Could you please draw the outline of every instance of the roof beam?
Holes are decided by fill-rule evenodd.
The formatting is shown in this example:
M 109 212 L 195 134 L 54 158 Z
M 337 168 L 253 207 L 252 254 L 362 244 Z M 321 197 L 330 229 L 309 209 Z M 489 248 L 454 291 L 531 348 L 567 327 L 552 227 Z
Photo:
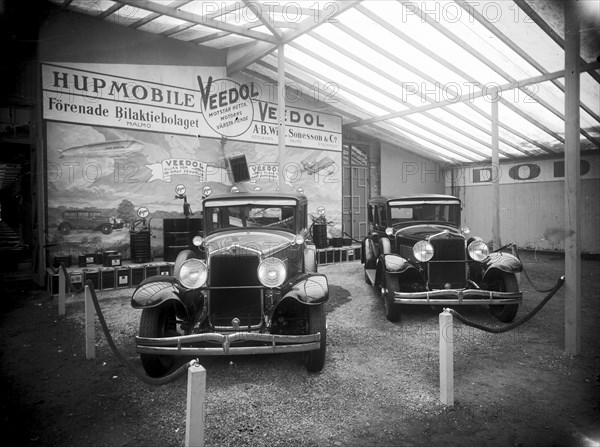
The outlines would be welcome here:
M 61 5 L 61 9 L 65 10 L 66 9 L 69 7 L 73 0 L 64 0 L 64 1 Z
M 311 79 L 303 73 L 302 76 L 297 76 L 286 69 L 286 78 L 302 87 L 304 87 L 308 90 L 311 90 L 317 80 L 311 77 Z M 256 77 L 267 83 L 273 84 L 275 86 L 276 84 L 275 80 L 271 77 L 256 71 L 249 67 L 242 72 L 244 72 Z M 357 120 L 362 118 L 353 112 L 344 109 L 344 110 L 332 106 L 332 112 L 340 113 L 346 117 Z M 297 93 L 302 97 L 306 103 L 315 102 L 316 98 L 308 95 L 301 89 Z M 262 60 L 257 62 L 257 65 L 270 70 L 276 73 L 276 67 L 269 63 Z M 343 99 L 337 98 L 338 102 L 349 109 L 356 109 L 355 105 Z M 292 88 L 288 85 L 286 85 L 286 90 Z M 292 94 L 296 95 L 296 91 Z M 288 65 L 286 60 L 286 66 Z
M 233 34 L 229 32 L 217 32 L 202 37 L 191 40 L 189 42 L 196 44 L 200 44 L 206 42 L 207 42 L 218 39 L 219 38 L 227 36 Z
M 471 15 L 476 20 L 503 43 L 527 62 L 542 74 L 548 73 L 548 71 L 532 57 L 507 36 L 496 27 L 490 23 L 487 19 L 465 0 L 455 0 L 455 2 Z M 580 106 L 594 119 L 600 123 L 600 115 L 582 102 L 580 100 Z M 565 89 L 563 83 L 556 79 L 550 81 L 560 90 L 564 93 Z
M 278 44 L 278 39 L 270 35 L 252 30 L 245 29 L 241 27 L 192 13 L 168 6 L 146 0 L 118 0 L 122 3 L 135 7 L 171 17 L 181 20 L 191 22 L 195 24 L 204 26 L 222 31 L 227 31 L 250 38 L 275 44 Z
M 294 22 L 276 21 L 272 20 L 274 21 L 271 21 L 272 25 L 278 28 L 289 29 L 296 29 L 296 30 L 300 28 L 300 23 Z
M 495 72 L 510 82 L 516 82 L 516 79 L 468 43 L 451 32 L 437 21 L 431 18 L 427 13 L 423 11 L 415 4 L 412 5 L 419 14 L 422 20 L 424 20 L 431 26 L 450 40 L 469 53 Z M 499 100 L 502 104 L 514 111 L 534 125 L 547 133 L 562 143 L 564 143 L 564 139 L 544 125 L 540 123 L 529 115 L 524 113 L 512 104 L 500 96 Z M 519 86 L 518 88 L 528 94 L 530 98 L 534 99 L 540 104 L 564 122 L 564 114 L 557 110 L 544 100 L 537 95 L 527 90 L 527 86 Z
M 296 43 L 292 43 L 291 45 L 299 50 L 320 61 L 327 64 L 333 68 L 346 75 L 351 77 L 355 77 L 352 72 L 336 65 L 332 63 L 322 56 L 304 48 Z M 515 133 L 515 134 L 545 151 L 553 154 L 554 152 L 537 142 L 520 133 Z M 374 90 L 382 94 L 387 95 L 390 93 L 376 85 L 366 80 L 360 79 L 360 81 Z M 358 95 L 354 92 L 348 92 L 366 101 L 371 103 L 384 110 L 391 110 L 383 104 L 376 103 L 370 98 L 366 98 L 362 95 Z M 487 154 L 483 154 L 472 148 L 468 148 L 463 145 L 457 144 L 460 146 L 471 152 L 476 154 L 481 157 L 487 157 Z M 410 113 L 405 113 L 403 112 L 397 116 L 390 116 L 396 113 L 391 112 L 388 119 L 403 116 Z M 450 105 L 461 101 L 446 101 L 448 102 L 442 106 Z M 439 103 L 431 103 L 431 108 L 437 108 Z M 509 157 L 511 157 L 511 155 L 503 151 L 502 155 Z M 355 127 L 354 124 L 346 124 L 345 127 Z M 408 110 L 412 110 L 421 109 L 421 107 L 414 107 Z M 371 123 L 377 122 L 379 120 L 371 118 Z M 406 128 L 402 128 L 403 132 L 407 132 Z M 464 95 L 467 96 L 471 99 L 471 95 Z M 338 51 L 343 51 L 338 48 Z M 361 123 L 356 126 L 362 125 Z M 396 124 L 395 122 L 390 124 Z M 507 125 L 502 127 L 508 127 Z M 454 142 L 452 143 L 456 144 L 458 143 Z M 511 85 L 515 84 L 508 84 Z
M 277 46 L 266 42 L 253 41 L 249 43 L 229 48 L 227 51 L 227 65 L 226 70 L 227 76 L 231 77 L 242 70 L 246 68 L 253 63 L 261 59 L 276 50 Z
M 270 42 L 274 45 L 258 47 L 244 53 L 238 52 L 230 56 L 228 50 L 227 63 L 227 75 L 232 76 L 268 54 L 274 51 L 279 43 L 284 44 L 292 42 L 295 39 L 317 27 L 325 22 L 333 20 L 336 16 L 360 3 L 361 0 L 355 0 L 337 3 L 331 3 L 331 5 L 336 5 L 337 9 L 330 14 L 321 14 L 320 9 L 317 17 L 310 17 L 301 22 L 295 30 L 283 33 L 279 39 L 275 38 L 279 42 Z
M 369 69 L 390 81 L 402 89 L 406 90 L 404 83 L 398 83 L 397 78 L 391 74 L 375 66 L 364 59 L 360 59 L 360 65 Z M 342 47 L 315 33 L 310 33 L 310 36 L 350 58 L 358 58 L 356 55 Z M 430 132 L 433 133 L 442 139 L 464 148 L 466 150 L 474 152 L 483 157 L 488 155 L 480 152 L 448 137 L 429 129 Z M 434 103 L 435 101 L 419 91 L 415 90 L 416 93 L 424 100 L 430 103 Z M 386 94 L 386 90 L 369 82 L 369 86 L 383 94 Z M 408 103 L 399 101 L 409 108 L 413 108 L 416 107 Z M 423 124 L 416 122 L 412 122 L 415 126 L 424 128 Z M 360 82 L 367 83 L 364 79 L 352 76 Z M 329 63 L 334 69 L 341 70 L 339 66 Z M 352 75 L 347 72 L 346 75 Z M 505 152 L 504 155 L 509 156 Z M 455 97 L 457 94 L 455 91 Z
M 394 54 L 380 47 L 364 37 L 360 34 L 342 23 L 337 23 L 336 27 L 358 40 L 371 49 L 394 62 L 400 66 L 422 78 L 434 85 L 438 82 L 435 79 L 427 73 L 420 70 L 398 57 Z M 451 109 L 445 108 L 444 111 L 449 114 L 465 122 L 475 128 L 486 133 L 490 133 L 489 129 L 484 128 L 473 121 L 463 116 Z M 500 139 L 506 144 L 525 154 L 528 153 L 509 141 Z M 458 92 L 452 88 L 447 88 L 448 92 L 454 96 L 458 96 Z M 429 114 L 427 112 L 427 116 L 432 119 L 438 119 Z M 480 110 L 479 108 L 475 108 L 477 112 L 485 116 Z M 426 98 L 419 92 L 420 97 L 426 99 Z
M 125 5 L 122 4 L 116 3 L 110 7 L 105 11 L 96 17 L 97 18 L 102 20 L 120 9 Z
M 331 6 L 335 5 L 333 13 L 320 15 L 322 11 L 320 9 L 317 17 L 310 17 L 302 21 L 298 29 L 290 32 L 284 33 L 282 40 L 282 43 L 289 43 L 302 35 L 309 32 L 323 23 L 330 22 L 335 23 L 334 18 L 347 10 L 356 6 L 363 0 L 354 0 L 350 1 L 346 1 L 333 3 L 328 3 L 327 6 L 331 5 Z
M 401 31 L 384 20 L 381 20 L 377 15 L 361 5 L 358 5 L 355 9 L 373 21 L 386 29 L 390 32 L 398 37 L 405 42 L 429 57 L 441 65 L 465 79 L 469 81 L 474 85 L 478 85 L 481 87 L 480 83 L 458 67 L 442 58 L 416 40 Z M 466 102 L 465 104 L 470 108 L 487 119 L 492 120 L 490 115 L 473 104 Z
M 392 144 L 398 144 L 397 140 L 402 139 L 406 141 L 405 145 L 419 146 L 420 151 L 412 150 L 422 156 L 424 151 L 436 158 L 441 158 L 445 161 L 460 162 L 461 159 L 475 162 L 480 160 L 471 156 L 439 143 L 428 139 L 394 122 L 380 124 L 403 131 L 395 137 L 396 141 Z M 332 80 L 326 79 L 310 70 L 305 67 L 299 66 L 294 62 L 290 60 L 286 60 L 286 65 L 288 69 L 287 77 L 312 91 L 316 82 L 322 82 L 335 83 Z M 433 149 L 422 145 L 406 136 L 404 134 L 416 136 L 432 143 L 434 148 L 442 148 L 446 151 L 461 158 L 458 159 L 448 155 L 443 155 L 437 152 Z M 313 83 L 309 83 L 289 73 L 289 67 L 296 67 L 298 71 L 303 74 L 307 72 L 315 77 Z M 339 102 L 351 109 L 356 109 L 356 105 L 349 101 L 344 100 L 340 95 L 336 95 L 336 102 Z M 276 67 L 265 60 L 261 60 L 256 63 L 276 73 Z M 371 99 L 361 93 L 351 90 L 345 89 L 351 94 L 372 103 Z M 370 128 L 379 131 L 384 131 L 393 134 L 392 130 L 385 129 L 377 125 L 371 125 Z M 339 113 L 355 120 L 356 116 L 338 108 Z M 372 116 L 368 113 L 360 110 L 363 115 Z M 383 110 L 392 110 L 382 105 Z M 481 158 L 486 158 L 482 154 Z
M 134 28 L 138 28 L 155 19 L 161 16 L 159 13 L 151 13 L 145 17 L 138 20 L 130 25 L 128 27 Z M 169 5 L 170 8 L 178 8 L 187 4 L 191 0 L 180 0 Z M 125 5 L 124 1 L 119 0 L 118 3 Z M 129 5 L 132 6 L 134 5 Z
M 464 94 L 458 98 L 418 107 L 414 109 L 396 112 L 367 120 L 369 122 L 357 122 L 346 125 L 346 127 L 355 127 L 376 122 L 421 112 L 460 102 L 469 101 L 480 97 L 487 96 L 492 93 L 492 89 Z M 564 77 L 565 70 L 558 71 L 530 78 L 523 80 L 494 87 L 493 90 L 498 92 L 507 91 L 530 84 L 544 82 L 556 78 Z M 585 64 L 581 66 L 581 72 L 585 72 L 600 69 L 600 62 L 594 62 L 589 64 Z
M 518 7 L 522 9 L 529 18 L 537 25 L 553 40 L 559 45 L 561 49 L 565 50 L 565 40 L 558 35 L 541 17 L 525 0 L 514 0 Z M 590 74 L 596 81 L 600 83 L 600 74 L 594 72 L 590 72 Z M 584 59 L 580 57 L 579 60 L 580 65 L 587 63 Z
M 452 141 L 452 143 L 462 147 L 467 151 L 467 153 L 461 152 L 432 139 L 417 133 L 412 130 L 407 128 L 396 122 L 388 122 L 387 125 L 393 128 L 400 130 L 405 134 L 411 135 L 422 139 L 429 142 L 435 147 L 439 147 L 450 153 L 457 155 L 462 158 L 471 161 L 477 161 L 477 158 L 469 154 L 471 152 L 482 158 L 486 158 L 487 155 L 473 149 L 460 144 L 460 143 Z M 350 89 L 346 89 L 347 92 L 361 99 L 385 110 L 389 111 L 393 110 L 382 104 L 377 104 L 369 97 L 359 92 Z M 447 139 L 440 134 L 424 127 L 423 125 L 416 123 L 412 123 L 430 133 L 432 133 L 441 138 Z M 320 75 L 315 74 L 315 76 L 325 82 L 334 83 L 334 81 L 327 79 L 325 79 Z M 439 155 L 430 148 L 423 146 L 421 146 L 426 152 Z M 297 66 L 294 62 L 290 61 L 286 61 L 287 66 Z M 312 71 L 304 67 L 298 67 L 299 70 L 304 71 Z M 339 95 L 336 96 L 336 100 L 340 100 Z M 411 140 L 411 144 L 417 144 L 417 143 Z M 371 114 L 365 112 L 366 116 Z M 312 88 L 313 84 L 307 87 Z
M 261 23 L 279 40 L 281 39 L 281 34 L 279 30 L 275 28 L 271 22 L 271 18 L 267 11 L 268 18 L 265 18 L 263 12 L 265 11 L 254 2 L 247 0 L 242 0 L 244 4 L 247 8 L 253 12 L 255 16 L 257 16 Z
M 459 67 L 449 62 L 445 59 L 439 56 L 428 48 L 379 17 L 379 16 L 369 10 L 362 5 L 358 5 L 356 9 L 376 23 L 386 28 L 387 30 L 440 64 L 481 89 L 487 88 L 477 80 Z M 541 144 L 530 139 L 517 130 L 510 127 L 500 122 L 500 126 L 507 131 L 533 144 L 548 153 L 556 153 L 554 151 Z M 492 118 L 490 114 L 468 101 L 464 101 L 465 105 L 491 121 Z
M 211 13 L 206 14 L 203 16 L 210 19 L 214 19 L 218 17 L 221 17 L 228 14 L 233 13 L 243 8 L 245 6 L 241 3 L 236 1 L 237 2 L 235 2 L 220 9 Z
M 313 17 L 321 12 L 317 9 L 312 7 L 308 8 L 302 7 L 302 3 L 298 2 L 294 2 L 293 5 L 287 5 L 283 2 L 266 2 L 263 4 L 259 2 L 259 6 L 264 10 L 268 10 L 268 12 L 281 13 L 279 14 L 287 13 L 289 7 L 294 7 L 294 13 L 299 13 L 304 16 L 308 16 Z
M 129 27 L 134 28 L 138 28 L 142 26 L 159 17 L 160 17 L 160 14 L 156 13 L 151 13 L 145 17 L 138 20 L 130 25 L 129 26 Z
M 289 59 L 286 59 L 286 67 L 288 67 L 286 75 L 289 79 L 314 91 L 314 84 L 319 84 L 323 81 L 327 83 L 329 80 L 321 78 L 322 76 L 310 69 L 299 65 Z M 300 76 L 296 76 L 289 71 L 289 67 L 294 67 L 303 74 L 305 73 L 312 77 L 312 83 L 303 80 Z M 339 102 L 352 109 L 359 109 L 357 105 L 336 95 L 335 102 Z M 256 62 L 259 65 L 275 72 L 278 68 L 264 59 Z M 369 98 L 359 93 L 360 92 L 349 91 L 349 93 L 354 94 L 359 98 L 369 102 Z M 366 111 L 358 110 L 363 112 L 364 115 L 369 115 Z M 331 103 L 326 100 L 322 102 Z M 319 92 L 320 88 L 316 91 Z
M 196 26 L 196 24 L 192 23 L 185 23 L 172 28 L 171 28 L 160 33 L 161 36 L 168 37 L 180 32 Z
M 516 79 L 464 40 L 452 33 L 445 27 L 438 22 L 432 19 L 427 13 L 420 10 L 415 6 L 419 12 L 422 19 L 426 20 L 429 25 L 433 27 L 449 39 L 474 56 L 505 79 L 515 83 Z M 544 125 L 540 122 L 521 110 L 512 103 L 501 97 L 499 102 L 537 127 L 564 144 L 564 138 Z M 565 122 L 565 115 L 550 104 L 538 95 L 530 91 L 525 86 L 519 88 L 562 121 Z M 580 129 L 580 133 L 586 137 L 591 142 L 600 148 L 600 140 L 596 139 L 583 129 Z
M 433 85 L 438 82 L 428 74 L 415 68 L 395 55 L 364 38 L 354 30 L 338 22 L 336 26 L 347 34 L 353 37 L 381 55 L 391 60 L 407 70 L 428 81 Z M 441 124 L 450 128 L 466 137 L 474 140 L 483 145 L 492 149 L 491 144 L 474 137 L 463 130 L 451 125 L 443 120 L 432 115 L 424 111 L 423 115 Z M 445 112 L 463 121 L 477 129 L 490 135 L 490 130 L 483 127 L 471 120 L 448 108 L 443 108 Z M 366 65 L 374 71 L 387 78 L 405 90 L 404 83 L 398 83 L 397 78 L 373 66 L 362 60 L 362 65 Z M 528 151 L 525 151 L 515 144 L 510 141 L 505 139 L 501 139 L 502 142 L 509 146 L 526 155 Z M 315 33 L 311 33 L 312 36 L 331 46 L 336 45 L 326 39 L 319 36 Z M 416 89 L 413 93 L 417 93 L 422 99 L 431 103 L 435 102 Z M 336 49 L 350 57 L 354 58 L 355 56 L 344 49 L 336 46 Z M 459 95 L 456 90 L 449 88 L 448 92 L 455 96 Z M 505 152 L 501 151 L 503 155 L 512 158 L 514 156 Z M 408 107 L 414 107 L 409 104 Z

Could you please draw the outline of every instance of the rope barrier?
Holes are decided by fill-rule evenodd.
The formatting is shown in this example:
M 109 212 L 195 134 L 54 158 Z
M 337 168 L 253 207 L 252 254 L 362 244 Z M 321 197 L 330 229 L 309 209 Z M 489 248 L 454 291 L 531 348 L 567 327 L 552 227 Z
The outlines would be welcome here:
M 498 252 L 510 247 L 515 246 L 516 248 L 516 244 L 511 242 L 497 249 L 492 251 L 494 253 Z
M 131 371 L 134 375 L 144 382 L 151 385 L 157 386 L 164 385 L 173 381 L 184 375 L 190 367 L 198 362 L 198 358 L 182 365 L 175 371 L 165 376 L 158 378 L 152 378 L 141 372 L 129 361 L 120 353 L 110 333 L 104 317 L 101 310 L 94 288 L 92 281 L 88 280 L 86 284 L 89 288 L 96 313 L 101 326 L 110 348 L 121 364 Z
M 531 285 L 534 290 L 540 293 L 545 293 L 549 292 L 553 289 L 552 288 L 548 289 L 542 289 L 536 286 L 531 279 L 528 274 L 528 273 L 524 267 L 523 268 L 523 272 L 530 285 Z M 512 244 L 514 245 L 515 252 L 515 256 L 523 265 L 523 262 L 519 256 L 517 244 Z
M 362 241 L 354 239 L 352 236 L 345 232 L 343 234 L 349 238 L 353 241 L 357 243 L 362 244 Z
M 526 316 L 514 322 L 503 327 L 492 327 L 468 319 L 453 309 L 447 309 L 450 313 L 465 325 L 491 333 L 503 333 L 513 329 L 523 324 L 532 318 L 555 294 L 563 285 L 566 277 L 562 276 L 550 290 L 547 296 Z
M 509 248 L 514 248 L 514 256 L 520 261 L 523 266 L 523 273 L 531 286 L 534 290 L 540 293 L 547 293 L 551 291 L 553 287 L 546 289 L 542 289 L 538 287 L 534 284 L 525 268 L 524 263 L 520 257 L 518 252 L 518 248 L 517 243 L 511 242 L 496 250 L 493 251 L 496 252 Z

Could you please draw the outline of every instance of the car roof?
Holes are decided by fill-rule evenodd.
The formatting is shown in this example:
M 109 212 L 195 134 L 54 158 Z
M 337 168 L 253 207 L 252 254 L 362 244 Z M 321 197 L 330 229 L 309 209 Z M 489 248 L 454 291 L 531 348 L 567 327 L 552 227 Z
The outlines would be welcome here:
M 387 203 L 391 201 L 404 200 L 410 201 L 411 200 L 455 200 L 460 202 L 459 198 L 451 195 L 441 194 L 415 194 L 417 195 L 393 196 L 379 196 L 371 198 L 369 201 L 370 204 L 383 203 Z
M 69 208 L 62 211 L 65 212 L 75 212 L 73 211 L 79 212 L 83 211 L 84 212 L 103 212 L 103 210 L 92 208 Z
M 300 203 L 307 202 L 307 197 L 301 194 L 285 193 L 274 192 L 270 193 L 262 192 L 258 193 L 240 192 L 238 193 L 225 193 L 212 195 L 204 199 L 203 201 L 220 200 L 226 199 L 231 200 L 241 200 L 239 201 L 250 200 L 275 199 L 291 199 L 296 200 Z

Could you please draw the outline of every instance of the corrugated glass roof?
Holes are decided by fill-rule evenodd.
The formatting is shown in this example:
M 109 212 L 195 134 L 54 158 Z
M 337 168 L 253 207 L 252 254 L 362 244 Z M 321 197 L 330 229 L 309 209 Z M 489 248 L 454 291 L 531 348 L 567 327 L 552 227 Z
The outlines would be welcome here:
M 192 1 L 124 0 L 118 1 L 50 0 L 61 6 L 119 24 L 168 37 L 243 54 L 241 58 L 229 58 L 228 75 L 241 72 L 272 82 L 277 80 L 277 45 L 285 43 L 286 79 L 292 85 L 300 86 L 306 97 L 318 97 L 324 110 L 341 115 L 345 128 L 371 136 L 425 156 L 453 163 L 491 159 L 491 104 L 489 94 L 494 87 L 502 86 L 499 107 L 499 150 L 501 158 L 517 158 L 543 154 L 562 154 L 564 143 L 564 77 L 561 72 L 564 68 L 564 5 L 581 8 L 581 150 L 600 150 L 600 9 L 600 2 L 593 0 L 570 1 L 526 0 L 502 1 L 394 1 L 390 0 L 336 1 Z M 238 51 L 246 44 L 249 51 Z

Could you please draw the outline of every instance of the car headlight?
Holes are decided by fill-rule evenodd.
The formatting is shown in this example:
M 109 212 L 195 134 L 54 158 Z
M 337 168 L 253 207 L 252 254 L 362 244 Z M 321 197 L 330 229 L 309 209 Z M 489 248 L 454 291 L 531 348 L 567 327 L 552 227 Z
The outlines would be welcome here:
M 267 258 L 261 262 L 258 268 L 258 276 L 259 280 L 263 286 L 271 288 L 278 287 L 282 285 L 286 278 L 287 270 L 284 262 L 276 258 Z
M 413 247 L 413 252 L 416 259 L 421 262 L 426 262 L 433 258 L 434 251 L 433 247 L 429 242 L 425 241 L 418 241 Z
M 205 284 L 207 279 L 207 268 L 204 262 L 196 258 L 192 258 L 183 262 L 179 271 L 179 280 L 183 286 L 189 289 L 199 288 Z
M 471 258 L 476 261 L 482 261 L 489 256 L 489 249 L 486 243 L 479 240 L 471 242 L 468 246 L 468 253 Z

